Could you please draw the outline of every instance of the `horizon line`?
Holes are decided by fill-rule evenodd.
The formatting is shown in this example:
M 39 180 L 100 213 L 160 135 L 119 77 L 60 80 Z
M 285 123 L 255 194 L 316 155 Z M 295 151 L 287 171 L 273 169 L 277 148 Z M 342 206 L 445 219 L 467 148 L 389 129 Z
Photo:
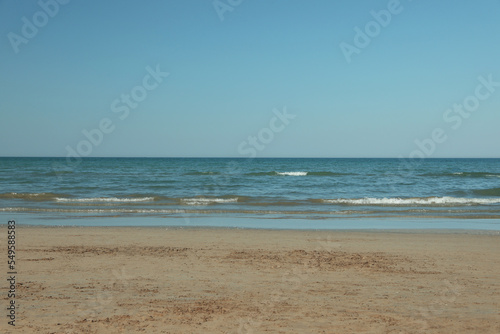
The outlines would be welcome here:
M 437 159 L 500 159 L 500 157 L 429 157 L 421 158 L 399 157 L 341 157 L 343 156 L 335 157 L 324 157 L 320 156 L 314 157 L 285 157 L 287 156 L 279 157 L 252 157 L 230 156 L 225 157 L 223 156 L 91 156 L 87 157 L 79 157 L 79 159 L 110 159 L 115 158 L 120 159 L 401 159 L 414 160 Z M 69 157 L 61 156 L 4 156 L 0 155 L 0 158 L 37 158 L 60 159 L 66 159 Z

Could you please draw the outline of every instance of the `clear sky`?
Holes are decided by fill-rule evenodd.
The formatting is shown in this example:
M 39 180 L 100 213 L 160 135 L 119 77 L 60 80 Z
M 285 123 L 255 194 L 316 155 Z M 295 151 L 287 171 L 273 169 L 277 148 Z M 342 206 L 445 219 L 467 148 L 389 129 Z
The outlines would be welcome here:
M 403 0 L 399 1 L 323 0 L 226 0 L 114 1 L 52 0 L 30 1 L 2 0 L 0 6 L 0 156 L 130 156 L 307 157 L 500 157 L 500 0 L 459 1 Z

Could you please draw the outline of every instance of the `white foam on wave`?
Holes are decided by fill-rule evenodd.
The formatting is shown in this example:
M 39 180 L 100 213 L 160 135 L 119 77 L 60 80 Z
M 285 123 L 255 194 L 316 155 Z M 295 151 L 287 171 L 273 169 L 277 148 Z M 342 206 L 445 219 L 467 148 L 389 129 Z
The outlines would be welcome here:
M 305 176 L 309 173 L 307 172 L 300 171 L 297 171 L 293 172 L 277 172 L 278 175 L 285 176 Z
M 29 208 L 18 207 L 14 208 L 0 208 L 0 212 L 53 212 L 76 213 L 134 213 L 157 214 L 181 214 L 188 213 L 188 210 L 174 209 L 72 209 L 50 208 Z M 195 213 L 199 212 L 191 210 Z
M 227 203 L 234 203 L 238 201 L 238 198 L 187 198 L 183 198 L 185 199 L 181 199 L 181 202 L 188 205 L 206 205 L 216 203 L 220 204 Z
M 480 173 L 470 173 L 458 172 L 454 172 L 453 175 L 464 175 L 473 174 L 471 175 L 477 174 L 475 175 L 479 174 L 485 177 L 500 177 L 500 175 L 496 174 Z
M 401 205 L 428 205 L 441 206 L 464 205 L 477 205 L 500 204 L 500 198 L 467 198 L 445 197 L 427 197 L 425 198 L 371 198 L 349 199 L 327 199 L 323 200 L 325 203 L 353 205 L 385 205 L 389 206 L 394 205 L 396 206 Z
M 40 193 L 22 193 L 13 192 L 9 193 L 4 193 L 0 194 L 0 197 L 5 198 L 13 198 L 28 199 L 34 197 L 48 197 L 53 196 L 53 194 L 44 192 Z
M 55 200 L 58 202 L 140 202 L 153 201 L 154 199 L 153 197 L 131 198 L 127 198 L 105 197 L 100 197 L 98 198 L 56 198 Z

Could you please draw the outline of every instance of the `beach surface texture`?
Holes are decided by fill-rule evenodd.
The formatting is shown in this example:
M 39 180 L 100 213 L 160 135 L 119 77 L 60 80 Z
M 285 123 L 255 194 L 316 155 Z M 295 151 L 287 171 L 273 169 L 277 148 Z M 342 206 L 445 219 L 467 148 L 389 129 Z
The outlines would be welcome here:
M 17 228 L 16 326 L 8 325 L 6 316 L 0 324 L 3 333 L 340 333 L 500 333 L 500 237 L 497 232 L 454 233 L 450 232 L 328 231 L 266 230 L 211 228 L 78 227 L 21 227 Z M 8 297 L 3 293 L 3 310 Z M 1 234 L 6 235 L 6 227 L 2 225 Z

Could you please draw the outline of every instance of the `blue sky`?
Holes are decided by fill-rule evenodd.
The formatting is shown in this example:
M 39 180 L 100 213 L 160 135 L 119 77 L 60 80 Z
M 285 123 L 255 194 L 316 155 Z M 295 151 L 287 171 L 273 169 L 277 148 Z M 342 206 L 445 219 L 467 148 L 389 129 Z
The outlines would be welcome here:
M 269 157 L 500 157 L 500 42 L 500 1 L 427 1 L 423 0 L 373 1 L 219 0 L 215 9 L 213 0 L 141 1 L 24 1 L 0 0 L 0 156 L 159 156 L 193 156 L 242 157 L 251 155 Z M 453 104 L 468 104 L 469 111 L 453 111 Z M 357 52 L 346 56 L 340 45 L 356 48 Z M 285 111 L 291 117 L 284 122 L 275 115 Z M 156 82 L 150 71 L 163 73 Z M 129 95 L 129 105 L 121 99 Z M 371 12 L 379 13 L 379 22 Z

